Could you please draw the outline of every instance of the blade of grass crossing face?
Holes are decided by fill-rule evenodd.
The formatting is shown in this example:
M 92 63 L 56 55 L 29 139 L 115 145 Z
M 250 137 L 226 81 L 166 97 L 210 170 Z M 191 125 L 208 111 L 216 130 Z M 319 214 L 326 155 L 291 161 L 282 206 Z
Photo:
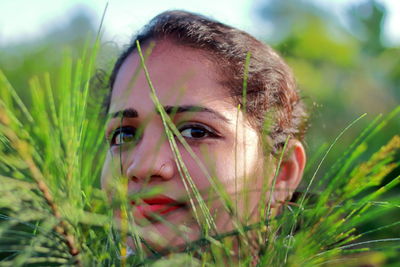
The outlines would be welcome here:
M 235 139 L 235 156 L 234 154 L 235 160 L 234 164 L 235 168 L 235 196 L 236 198 L 235 203 L 236 211 L 237 213 L 238 207 L 238 180 L 238 166 L 237 162 L 238 146 L 238 138 L 239 118 L 241 107 L 240 103 L 237 108 L 236 120 Z
M 279 160 L 276 168 L 275 172 L 270 189 L 269 196 L 269 198 L 266 212 L 266 216 L 270 216 L 269 215 L 271 211 L 272 200 L 275 189 L 276 183 L 280 170 L 281 165 L 286 152 L 287 146 L 290 138 L 288 135 L 287 137 L 284 144 L 284 145 L 280 154 Z
M 242 90 L 242 110 L 243 114 L 242 126 L 241 131 L 242 129 L 242 137 L 245 143 L 246 141 L 246 134 L 247 112 L 247 89 L 249 70 L 250 61 L 251 57 L 251 53 L 247 51 L 244 67 L 243 81 Z M 247 173 L 246 174 L 247 168 L 247 159 L 246 155 L 247 151 L 247 146 L 244 146 L 243 151 L 243 170 L 242 177 L 245 190 L 244 189 L 244 206 L 246 207 L 246 211 L 249 206 L 249 195 L 248 190 L 246 190 L 248 188 Z M 236 157 L 234 161 L 237 161 Z
M 168 140 L 173 152 L 174 159 L 177 164 L 178 171 L 184 184 L 186 190 L 188 194 L 191 205 L 194 212 L 195 218 L 201 228 L 202 226 L 201 221 L 197 211 L 196 205 L 193 200 L 193 196 L 199 204 L 201 210 L 206 220 L 207 226 L 206 231 L 212 228 L 212 223 L 210 223 L 210 217 L 212 219 L 207 207 L 204 202 L 192 180 L 188 171 L 185 166 L 183 161 L 180 156 L 178 148 L 174 139 L 174 136 L 168 127 L 165 115 L 159 110 L 162 115 L 164 127 L 167 135 Z
M 216 227 L 210 214 L 208 209 L 205 204 L 201 196 L 193 182 L 184 164 L 178 149 L 175 142 L 173 135 L 170 130 L 168 123 L 172 124 L 169 120 L 168 122 L 169 117 L 166 113 L 159 101 L 156 95 L 154 87 L 152 83 L 146 66 L 144 60 L 144 58 L 139 42 L 137 42 L 137 47 L 139 55 L 141 60 L 141 64 L 146 76 L 147 81 L 151 90 L 151 96 L 153 100 L 157 110 L 160 114 L 168 139 L 177 161 L 178 165 L 183 172 L 183 176 L 189 184 L 191 190 L 195 196 L 197 201 L 198 202 L 207 223 L 208 229 L 212 229 L 216 230 Z M 196 209 L 194 204 L 191 199 L 192 208 L 196 214 Z M 190 194 L 190 191 L 187 192 Z

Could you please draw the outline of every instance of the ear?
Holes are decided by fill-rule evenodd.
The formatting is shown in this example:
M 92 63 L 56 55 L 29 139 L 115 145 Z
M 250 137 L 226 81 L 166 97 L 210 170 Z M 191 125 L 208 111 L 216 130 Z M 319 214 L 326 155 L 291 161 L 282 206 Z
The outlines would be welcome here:
M 284 159 L 281 164 L 279 173 L 276 181 L 273 195 L 274 197 L 274 204 L 279 206 L 279 204 L 291 198 L 294 192 L 298 186 L 302 178 L 305 165 L 306 161 L 306 156 L 304 148 L 300 141 L 294 139 L 289 141 L 288 146 L 287 153 L 289 153 Z

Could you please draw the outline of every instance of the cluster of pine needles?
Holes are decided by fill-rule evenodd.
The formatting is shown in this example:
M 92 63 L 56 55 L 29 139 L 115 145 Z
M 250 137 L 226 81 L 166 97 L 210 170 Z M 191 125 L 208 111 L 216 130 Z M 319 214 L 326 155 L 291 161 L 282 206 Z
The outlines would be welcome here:
M 400 210 L 400 201 L 389 194 L 400 182 L 399 175 L 383 183 L 384 179 L 394 173 L 399 164 L 400 137 L 396 136 L 365 160 L 365 155 L 368 145 L 387 123 L 398 116 L 400 107 L 384 117 L 380 116 L 371 122 L 326 173 L 318 172 L 328 154 L 350 127 L 363 117 L 358 118 L 342 131 L 332 143 L 322 148 L 320 153 L 314 156 L 307 168 L 303 190 L 296 200 L 286 203 L 277 216 L 261 215 L 262 220 L 255 224 L 236 223 L 236 230 L 224 233 L 217 233 L 214 228 L 213 220 L 206 203 L 196 189 L 176 147 L 176 142 L 183 142 L 185 149 L 190 149 L 159 103 L 145 65 L 145 56 L 137 45 L 142 61 L 142 70 L 147 76 L 151 89 L 152 98 L 161 115 L 167 135 L 183 180 L 188 185 L 190 197 L 197 205 L 204 231 L 200 237 L 182 247 L 156 251 L 147 245 L 136 229 L 134 219 L 127 215 L 124 222 L 116 223 L 112 211 L 116 203 L 109 203 L 106 194 L 99 188 L 99 177 L 107 147 L 104 136 L 105 118 L 102 114 L 102 102 L 91 83 L 96 70 L 97 45 L 82 55 L 81 59 L 74 62 L 66 55 L 60 72 L 32 77 L 29 83 L 30 100 L 25 104 L 0 70 L 0 266 L 244 266 L 356 266 L 362 259 L 369 263 L 383 264 L 400 252 L 400 235 L 376 239 L 376 233 L 399 227 L 400 221 L 365 230 L 364 226 L 375 219 Z M 218 179 L 210 178 L 210 182 L 225 204 L 225 208 L 234 216 L 234 206 L 218 184 Z M 122 190 L 119 210 L 126 207 L 129 197 Z M 132 254 L 126 244 L 127 237 L 134 239 L 136 250 Z M 117 179 L 123 185 L 125 179 Z

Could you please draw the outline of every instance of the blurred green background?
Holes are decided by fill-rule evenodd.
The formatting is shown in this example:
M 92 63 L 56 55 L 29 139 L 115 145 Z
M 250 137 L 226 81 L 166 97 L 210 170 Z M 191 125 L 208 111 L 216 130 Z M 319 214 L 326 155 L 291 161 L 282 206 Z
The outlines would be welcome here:
M 325 173 L 332 164 L 370 122 L 379 114 L 387 114 L 400 104 L 400 44 L 388 43 L 383 36 L 388 10 L 384 4 L 368 0 L 348 5 L 345 15 L 347 23 L 345 27 L 326 5 L 319 5 L 314 2 L 295 0 L 261 1 L 252 2 L 252 15 L 248 19 L 257 27 L 269 27 L 270 32 L 259 30 L 258 38 L 269 44 L 279 51 L 293 69 L 304 99 L 308 105 L 310 116 L 310 124 L 306 142 L 308 157 L 312 158 L 324 144 L 330 144 L 341 131 L 354 120 L 364 113 L 368 114 L 344 135 L 328 156 L 317 175 Z M 25 102 L 29 103 L 28 89 L 30 76 L 41 74 L 46 71 L 55 74 L 52 78 L 57 79 L 57 69 L 61 66 L 60 61 L 66 56 L 78 57 L 89 39 L 93 39 L 97 32 L 99 18 L 93 19 L 93 15 L 87 9 L 77 8 L 67 23 L 46 28 L 39 39 L 29 38 L 10 43 L 2 42 L 0 49 L 0 67 L 17 90 Z M 104 34 L 98 62 L 98 69 L 109 70 L 121 50 L 124 46 Z M 384 144 L 394 135 L 400 133 L 400 120 L 397 115 L 370 143 L 369 153 L 376 150 Z M 388 224 L 400 220 L 400 214 L 394 213 L 387 217 L 381 218 L 375 222 Z M 386 231 L 381 237 L 399 237 L 400 228 L 396 227 Z M 313 164 L 304 178 L 309 178 L 317 167 Z M 398 169 L 387 178 L 386 182 L 400 174 Z M 374 227 L 375 221 L 371 222 L 366 228 Z M 110 8 L 119 3 L 111 2 Z

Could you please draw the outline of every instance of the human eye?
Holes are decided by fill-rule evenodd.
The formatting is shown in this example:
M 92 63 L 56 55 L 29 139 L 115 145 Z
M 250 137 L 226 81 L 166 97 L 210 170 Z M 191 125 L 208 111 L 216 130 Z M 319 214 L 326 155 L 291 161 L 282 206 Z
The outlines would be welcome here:
M 187 124 L 178 128 L 181 134 L 184 138 L 197 140 L 201 139 L 210 138 L 208 137 L 214 138 L 218 137 L 218 136 L 213 129 L 204 125 L 200 124 Z
M 128 126 L 124 126 L 116 129 L 112 132 L 109 139 L 110 141 L 110 145 L 113 146 L 119 146 L 128 143 L 134 143 L 137 139 L 137 133 L 136 128 Z

